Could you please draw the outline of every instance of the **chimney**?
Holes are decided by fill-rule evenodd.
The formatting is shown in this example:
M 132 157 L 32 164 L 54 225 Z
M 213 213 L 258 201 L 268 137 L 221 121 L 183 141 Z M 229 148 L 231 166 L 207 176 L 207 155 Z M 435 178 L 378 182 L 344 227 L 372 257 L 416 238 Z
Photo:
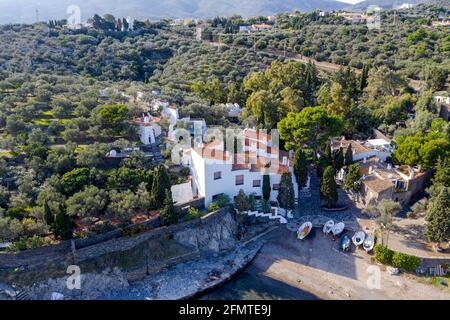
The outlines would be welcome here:
M 409 167 L 409 178 L 408 176 L 409 180 L 410 180 L 414 179 L 415 173 L 413 168 Z
M 288 160 L 286 156 L 284 156 L 283 159 L 282 164 L 285 166 L 289 165 L 288 164 Z
M 392 169 L 392 164 L 389 163 L 387 166 L 387 169 L 390 170 Z
M 369 172 L 367 173 L 372 174 L 373 172 L 373 166 L 370 166 L 369 168 Z
M 368 158 L 364 157 L 363 162 L 364 164 L 367 163 L 367 159 Z

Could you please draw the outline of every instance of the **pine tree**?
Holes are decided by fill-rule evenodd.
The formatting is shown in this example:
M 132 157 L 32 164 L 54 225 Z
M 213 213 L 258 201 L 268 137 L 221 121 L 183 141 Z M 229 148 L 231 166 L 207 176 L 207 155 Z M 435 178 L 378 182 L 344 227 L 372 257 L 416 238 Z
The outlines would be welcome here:
M 266 173 L 263 177 L 263 183 L 262 187 L 263 199 L 267 201 L 271 200 L 270 199 L 271 188 L 270 183 L 270 176 L 267 174 Z
M 425 235 L 429 241 L 439 244 L 450 239 L 450 188 L 443 188 L 440 192 L 435 198 L 431 200 L 431 204 L 426 217 Z
M 170 190 L 166 189 L 163 203 L 163 207 L 161 210 L 160 214 L 162 221 L 164 225 L 168 225 L 173 224 L 178 222 L 178 215 L 173 203 L 172 195 Z
M 44 204 L 44 217 L 43 217 L 46 224 L 52 229 L 54 228 L 55 219 L 53 214 L 49 206 L 47 200 Z
M 282 175 L 280 183 L 280 190 L 279 188 L 277 199 L 279 204 L 281 208 L 288 210 L 293 210 L 295 207 L 295 198 L 294 187 L 292 181 L 291 173 L 289 172 L 284 172 Z
M 63 240 L 68 240 L 72 238 L 73 234 L 74 225 L 71 219 L 68 215 L 64 206 L 60 204 L 59 209 L 59 211 L 55 218 L 55 235 L 59 238 Z
M 350 166 L 353 162 L 353 153 L 352 146 L 350 143 L 346 151 L 345 156 L 345 161 L 344 161 L 346 166 Z
M 335 171 L 338 172 L 344 165 L 344 154 L 343 149 L 341 146 L 335 155 L 334 158 L 334 163 Z
M 335 174 L 334 169 L 330 166 L 328 166 L 324 171 L 323 176 L 321 180 L 321 184 L 320 189 L 322 197 L 323 197 L 327 204 L 327 207 L 330 208 L 335 206 L 338 200 L 338 194 L 337 187 L 335 179 Z
M 359 90 L 362 92 L 367 85 L 367 81 L 368 77 L 369 69 L 368 65 L 364 64 L 360 79 Z
M 300 190 L 304 188 L 305 187 L 308 180 L 308 165 L 305 154 L 301 149 L 297 149 L 294 155 L 294 173 L 296 177 L 299 189 Z
M 171 187 L 170 178 L 166 169 L 163 165 L 160 165 L 154 174 L 151 192 L 151 203 L 152 207 L 157 208 L 162 208 L 164 200 L 166 190 L 170 190 Z

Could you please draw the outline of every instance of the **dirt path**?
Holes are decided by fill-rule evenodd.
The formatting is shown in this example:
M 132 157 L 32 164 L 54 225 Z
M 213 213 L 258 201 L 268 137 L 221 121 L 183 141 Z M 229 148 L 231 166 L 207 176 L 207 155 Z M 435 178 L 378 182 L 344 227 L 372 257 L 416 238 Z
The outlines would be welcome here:
M 361 250 L 349 253 L 342 253 L 337 248 L 339 244 L 326 237 L 320 232 L 316 231 L 314 237 L 302 242 L 296 240 L 294 235 L 285 228 L 281 228 L 272 235 L 271 239 L 264 247 L 251 266 L 256 269 L 262 274 L 292 287 L 307 291 L 324 299 L 416 299 L 420 300 L 427 299 L 450 299 L 450 289 L 446 288 L 440 289 L 436 287 L 418 282 L 416 278 L 410 275 L 392 276 L 387 273 L 383 266 L 374 265 L 367 254 Z M 373 280 L 377 273 L 379 269 L 379 289 Z

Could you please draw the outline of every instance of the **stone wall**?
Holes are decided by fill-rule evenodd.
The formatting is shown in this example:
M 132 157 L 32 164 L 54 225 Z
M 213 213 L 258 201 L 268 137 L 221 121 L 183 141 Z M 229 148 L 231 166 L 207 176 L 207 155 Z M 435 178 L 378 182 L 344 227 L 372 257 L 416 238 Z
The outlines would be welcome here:
M 219 251 L 233 248 L 237 242 L 238 226 L 234 213 L 229 206 L 201 218 L 171 226 L 157 228 L 129 237 L 121 235 L 117 238 L 90 245 L 78 245 L 74 255 L 69 242 L 17 253 L 0 253 L 0 282 L 13 283 L 26 285 L 39 281 L 64 276 L 69 265 L 79 265 L 82 272 L 100 272 L 105 269 L 119 267 L 129 279 L 136 279 L 158 271 L 167 266 L 197 258 L 202 251 Z

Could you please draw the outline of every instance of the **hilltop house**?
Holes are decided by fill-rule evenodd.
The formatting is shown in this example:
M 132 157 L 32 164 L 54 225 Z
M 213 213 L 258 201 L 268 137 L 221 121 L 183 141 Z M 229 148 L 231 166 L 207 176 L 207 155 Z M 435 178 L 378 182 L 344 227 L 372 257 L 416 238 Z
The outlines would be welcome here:
M 440 117 L 447 121 L 449 121 L 450 117 L 449 118 L 450 110 L 450 97 L 448 96 L 444 96 L 443 94 L 437 93 L 434 97 L 434 99 L 439 108 L 440 108 L 439 113 Z
M 355 12 L 339 12 L 336 15 L 339 17 L 341 17 L 345 20 L 353 24 L 358 23 L 366 23 L 368 19 L 368 16 L 361 13 Z
M 296 198 L 298 194 L 298 186 L 293 171 L 293 163 L 292 154 L 278 149 L 272 142 L 272 136 L 252 129 L 245 129 L 243 133 L 243 141 L 241 151 L 234 153 L 227 151 L 222 141 L 214 141 L 204 144 L 200 147 L 193 147 L 185 153 L 190 157 L 186 164 L 191 170 L 194 195 L 200 198 L 204 196 L 206 207 L 217 197 L 223 194 L 228 195 L 232 200 L 242 188 L 246 194 L 255 194 L 257 198 L 262 198 L 263 175 L 267 173 L 270 177 L 271 194 L 270 201 L 276 201 L 282 174 L 287 171 L 291 172 Z M 309 188 L 309 180 L 306 187 Z
M 142 117 L 133 119 L 133 122 L 139 125 L 139 130 L 140 138 L 141 142 L 145 145 L 153 144 L 156 142 L 156 138 L 160 136 L 162 132 L 160 124 L 161 119 L 156 117 L 151 116 L 149 113 L 143 113 Z

